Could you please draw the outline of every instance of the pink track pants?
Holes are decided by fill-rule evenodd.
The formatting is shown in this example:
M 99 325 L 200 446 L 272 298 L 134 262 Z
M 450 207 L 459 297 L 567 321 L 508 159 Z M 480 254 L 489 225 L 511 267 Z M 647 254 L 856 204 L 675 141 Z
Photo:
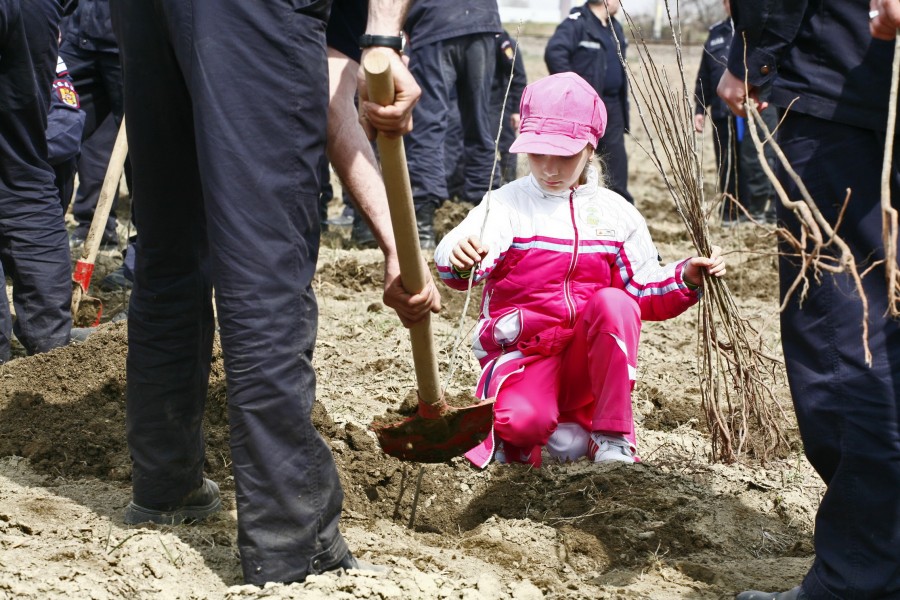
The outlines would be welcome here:
M 561 353 L 550 356 L 539 355 L 521 356 L 505 361 L 500 360 L 487 366 L 480 385 L 484 385 L 485 376 L 490 372 L 490 380 L 481 397 L 496 397 L 493 430 L 485 441 L 466 453 L 466 457 L 478 467 L 485 468 L 493 456 L 496 438 L 503 440 L 506 458 L 541 466 L 540 448 L 545 445 L 559 422 L 575 422 L 588 431 L 601 431 L 625 435 L 632 445 L 636 444 L 631 397 L 635 379 L 637 355 L 641 324 L 639 307 L 635 300 L 622 290 L 615 288 L 603 288 L 593 295 L 582 309 L 576 321 L 572 340 Z

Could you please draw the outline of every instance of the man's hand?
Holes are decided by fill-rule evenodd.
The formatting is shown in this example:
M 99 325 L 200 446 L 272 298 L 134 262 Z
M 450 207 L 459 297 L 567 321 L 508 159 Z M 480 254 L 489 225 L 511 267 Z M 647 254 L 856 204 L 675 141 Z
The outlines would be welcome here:
M 702 133 L 704 129 L 705 121 L 705 114 L 701 113 L 699 114 L 695 114 L 693 121 L 694 130 L 698 133 Z
M 870 0 L 870 20 L 869 25 L 872 36 L 877 39 L 887 40 L 891 40 L 895 39 L 898 27 L 900 27 L 900 0 Z
M 747 90 L 749 87 L 749 98 L 755 101 L 759 111 L 765 110 L 768 106 L 768 102 L 762 102 L 759 100 L 758 91 L 756 87 L 752 85 L 745 86 L 745 82 L 733 75 L 730 71 L 726 70 L 719 82 L 717 88 L 717 93 L 736 116 L 747 117 L 745 104 L 747 100 Z
M 389 48 L 373 47 L 364 49 L 358 74 L 359 106 L 359 119 L 369 139 L 373 141 L 378 132 L 393 138 L 400 137 L 413 129 L 412 118 L 413 108 L 421 95 L 421 90 L 407 67 L 408 57 L 402 57 L 395 51 Z M 383 107 L 369 100 L 364 68 L 365 56 L 370 52 L 383 52 L 390 57 L 391 73 L 394 81 L 395 95 L 393 104 Z
M 420 321 L 430 313 L 438 313 L 441 308 L 441 298 L 431 276 L 430 270 L 426 266 L 425 271 L 427 280 L 424 289 L 417 294 L 410 294 L 403 286 L 400 274 L 399 265 L 395 256 L 386 258 L 384 284 L 383 301 L 386 306 L 395 310 L 403 325 L 408 328 Z

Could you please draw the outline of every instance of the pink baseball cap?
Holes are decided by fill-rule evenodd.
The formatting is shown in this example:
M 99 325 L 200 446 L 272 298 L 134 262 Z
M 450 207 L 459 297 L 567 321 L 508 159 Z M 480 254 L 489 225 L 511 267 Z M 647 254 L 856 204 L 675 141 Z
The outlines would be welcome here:
M 510 147 L 509 152 L 569 156 L 579 153 L 588 143 L 596 149 L 599 138 L 603 136 L 607 120 L 607 112 L 603 102 L 595 90 L 580 76 L 570 71 L 547 76 L 525 87 L 520 106 L 520 134 Z

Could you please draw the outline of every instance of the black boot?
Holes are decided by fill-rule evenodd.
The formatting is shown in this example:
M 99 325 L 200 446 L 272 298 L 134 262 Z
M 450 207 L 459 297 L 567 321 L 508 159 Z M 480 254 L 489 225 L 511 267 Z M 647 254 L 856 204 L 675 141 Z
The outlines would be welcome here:
M 420 247 L 424 250 L 433 250 L 436 245 L 434 229 L 434 218 L 436 207 L 434 203 L 426 202 L 416 207 L 416 218 Z
M 767 209 L 770 204 L 769 196 L 765 196 L 761 197 L 753 197 L 750 202 L 748 208 L 749 211 L 754 220 L 761 222 L 766 222 L 767 213 Z
M 378 244 L 366 221 L 360 215 L 356 214 L 352 218 L 352 225 L 350 241 L 353 247 L 361 249 L 377 248 Z

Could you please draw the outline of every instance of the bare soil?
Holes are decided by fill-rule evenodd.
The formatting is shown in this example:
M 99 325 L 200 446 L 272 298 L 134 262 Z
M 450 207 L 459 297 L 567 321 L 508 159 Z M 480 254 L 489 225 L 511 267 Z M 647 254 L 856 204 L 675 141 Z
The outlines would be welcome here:
M 407 332 L 381 303 L 381 253 L 343 249 L 347 233 L 325 236 L 315 285 L 321 312 L 315 361 L 318 377 L 315 423 L 332 447 L 346 493 L 342 529 L 357 557 L 391 568 L 387 574 L 325 574 L 296 585 L 243 586 L 239 564 L 221 352 L 216 346 L 206 410 L 207 474 L 221 484 L 226 511 L 204 523 L 176 527 L 127 527 L 121 514 L 130 497 L 130 462 L 123 432 L 127 323 L 105 324 L 85 341 L 42 355 L 18 358 L 0 367 L 0 598 L 440 598 L 479 599 L 588 598 L 719 599 L 746 588 L 785 589 L 797 584 L 811 563 L 813 519 L 823 486 L 802 455 L 794 423 L 788 423 L 793 454 L 764 465 L 750 459 L 734 465 L 711 464 L 709 437 L 700 405 L 697 371 L 697 309 L 667 322 L 644 324 L 634 400 L 642 464 L 597 466 L 583 462 L 534 468 L 496 465 L 477 472 L 460 459 L 421 468 L 384 455 L 368 428 L 373 420 L 413 399 L 415 380 Z M 743 225 L 726 229 L 712 224 L 712 235 L 729 253 L 729 283 L 742 313 L 761 331 L 771 353 L 780 355 L 773 239 L 764 229 Z M 467 347 L 478 297 L 459 326 L 466 295 L 443 288 L 444 310 L 432 320 L 442 376 L 453 397 L 469 395 L 479 373 Z M 631 139 L 632 192 L 649 223 L 664 262 L 693 253 L 662 180 Z M 448 227 L 465 213 L 465 206 L 445 205 L 438 228 Z M 791 415 L 786 385 L 782 379 L 775 389 Z M 689 49 L 686 64 L 699 63 L 699 50 Z

